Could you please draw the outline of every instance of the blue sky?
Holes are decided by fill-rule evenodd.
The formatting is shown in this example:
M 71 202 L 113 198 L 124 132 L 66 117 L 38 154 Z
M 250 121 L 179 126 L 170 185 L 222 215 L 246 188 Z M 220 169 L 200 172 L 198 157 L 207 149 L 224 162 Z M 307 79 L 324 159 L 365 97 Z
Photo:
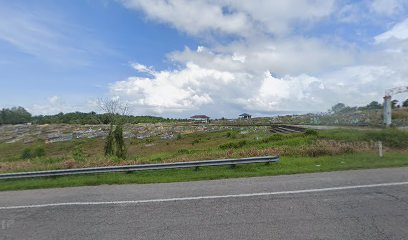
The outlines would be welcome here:
M 205 114 L 216 117 L 231 117 L 246 111 L 257 115 L 269 115 L 277 111 L 324 111 L 338 102 L 354 105 L 366 104 L 373 100 L 381 101 L 385 89 L 408 84 L 406 67 L 408 44 L 408 2 L 400 0 L 344 1 L 324 0 L 253 1 L 205 0 L 190 1 L 184 0 L 52 0 L 14 1 L 0 0 L 0 75 L 0 107 L 22 106 L 35 114 L 48 114 L 76 111 L 98 111 L 96 100 L 100 98 L 119 98 L 130 105 L 133 114 L 160 115 L 170 117 L 187 117 L 193 114 Z M 408 97 L 405 93 L 395 98 L 402 100 Z

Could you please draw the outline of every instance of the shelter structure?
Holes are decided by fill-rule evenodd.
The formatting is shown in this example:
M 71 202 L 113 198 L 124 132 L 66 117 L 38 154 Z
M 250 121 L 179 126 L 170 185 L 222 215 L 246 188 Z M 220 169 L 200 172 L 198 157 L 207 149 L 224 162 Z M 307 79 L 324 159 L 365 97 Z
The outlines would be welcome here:
M 195 121 L 200 122 L 208 123 L 210 118 L 211 117 L 209 117 L 205 115 L 193 115 L 195 116 L 191 116 L 190 118 Z
M 250 114 L 244 113 L 238 116 L 242 119 L 251 119 L 252 116 Z

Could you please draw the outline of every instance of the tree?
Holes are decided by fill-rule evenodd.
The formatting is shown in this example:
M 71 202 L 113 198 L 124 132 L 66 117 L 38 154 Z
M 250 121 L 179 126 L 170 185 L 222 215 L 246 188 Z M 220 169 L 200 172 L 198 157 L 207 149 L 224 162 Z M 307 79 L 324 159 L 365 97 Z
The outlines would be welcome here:
M 124 141 L 123 132 L 123 126 L 121 125 L 117 125 L 113 133 L 114 139 L 115 141 L 116 151 L 115 153 L 118 158 L 125 159 L 126 157 L 127 151 L 126 146 Z
M 402 104 L 403 107 L 408 107 L 408 99 L 406 99 Z
M 391 102 L 391 106 L 393 109 L 397 107 L 398 100 L 392 100 Z
M 369 109 L 381 109 L 382 107 L 382 105 L 376 101 L 373 101 L 367 105 L 366 108 Z
M 32 118 L 31 114 L 25 109 L 22 107 L 14 107 L 10 109 L 6 108 L 5 108 L 0 111 L 0 124 L 19 124 L 31 122 Z
M 346 105 L 343 103 L 338 103 L 332 107 L 331 110 L 332 112 L 337 113 L 341 112 L 342 110 L 346 108 Z
M 126 147 L 124 140 L 123 133 L 124 116 L 128 113 L 128 106 L 120 101 L 119 99 L 99 99 L 99 105 L 101 109 L 105 112 L 104 116 L 106 121 L 110 126 L 109 132 L 105 142 L 104 153 L 105 151 L 105 156 L 116 155 L 118 158 L 125 159 L 127 154 Z

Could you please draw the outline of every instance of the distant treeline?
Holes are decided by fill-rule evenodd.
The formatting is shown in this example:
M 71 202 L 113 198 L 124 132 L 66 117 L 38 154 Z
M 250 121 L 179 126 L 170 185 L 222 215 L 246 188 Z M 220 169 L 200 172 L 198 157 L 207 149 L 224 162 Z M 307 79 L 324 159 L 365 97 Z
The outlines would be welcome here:
M 0 112 L 0 124 L 19 124 L 31 122 L 32 118 L 32 115 L 22 107 L 14 107 L 10 109 L 6 108 L 3 108 Z
M 0 115 L 0 124 L 21 124 L 25 123 L 42 124 L 62 124 L 60 123 L 69 124 L 108 124 L 111 118 L 108 114 L 98 114 L 94 112 L 86 113 L 79 112 L 67 113 L 61 113 L 54 115 L 45 115 L 33 116 L 26 110 L 22 107 L 14 107 L 10 109 L 6 108 L 1 110 Z M 133 116 L 127 115 L 121 117 L 122 121 L 126 123 L 150 123 L 169 122 L 184 121 L 186 120 L 164 118 L 160 117 L 148 116 Z
M 353 107 L 347 106 L 343 103 L 339 103 L 333 106 L 329 111 L 329 112 L 336 113 L 345 113 L 357 111 L 371 110 L 378 109 L 382 109 L 383 105 L 380 103 L 376 101 L 372 101 L 372 102 L 365 106 L 357 107 L 358 106 Z M 408 107 L 408 99 L 399 104 L 398 100 L 392 100 L 391 103 L 391 107 L 393 108 Z

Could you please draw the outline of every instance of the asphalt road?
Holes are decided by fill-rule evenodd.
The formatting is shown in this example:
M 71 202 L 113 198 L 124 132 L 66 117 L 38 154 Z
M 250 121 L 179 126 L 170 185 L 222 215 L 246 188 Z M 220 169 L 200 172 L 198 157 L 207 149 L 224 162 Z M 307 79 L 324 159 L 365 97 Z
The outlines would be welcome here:
M 105 186 L 6 192 L 0 192 L 0 239 L 221 239 L 225 240 L 252 239 L 408 239 L 408 168 L 365 170 L 239 179 L 162 184 Z

